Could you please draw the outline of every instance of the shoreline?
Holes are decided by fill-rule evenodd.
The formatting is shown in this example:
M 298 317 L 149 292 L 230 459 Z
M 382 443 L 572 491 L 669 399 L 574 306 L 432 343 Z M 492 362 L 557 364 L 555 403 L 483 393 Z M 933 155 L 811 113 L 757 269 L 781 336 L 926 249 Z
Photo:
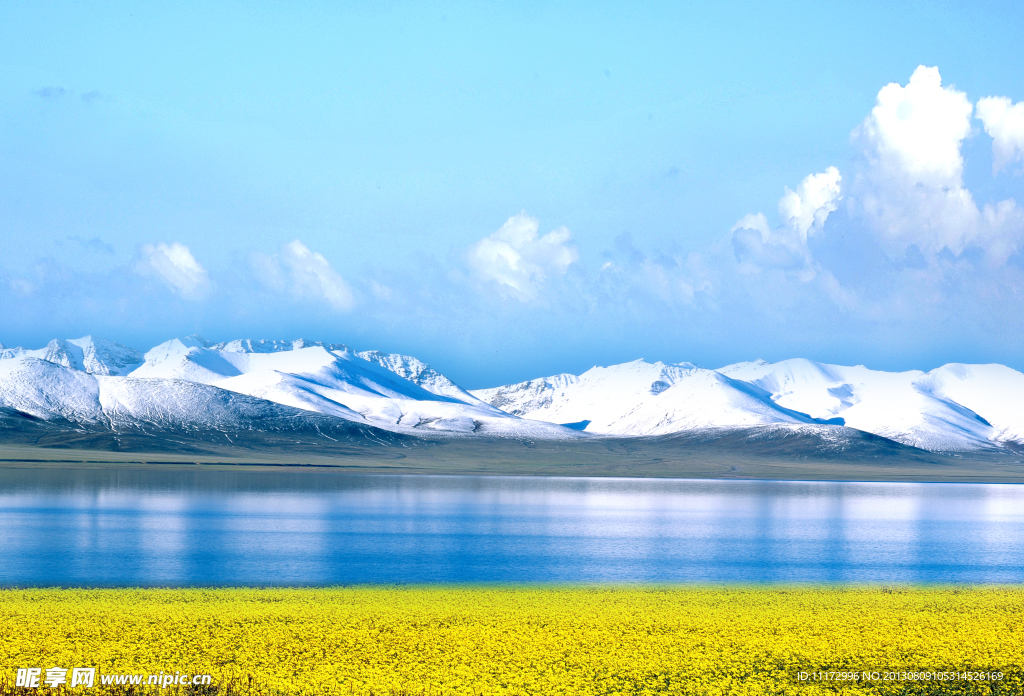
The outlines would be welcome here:
M 880 457 L 830 457 L 784 456 L 660 442 L 572 443 L 532 442 L 527 447 L 515 440 L 483 443 L 458 442 L 453 445 L 382 452 L 370 450 L 340 453 L 309 448 L 304 451 L 273 451 L 220 447 L 211 452 L 137 451 L 114 452 L 99 450 L 0 444 L 0 470 L 58 469 L 216 471 L 236 471 L 256 474 L 274 472 L 328 472 L 332 474 L 631 478 L 640 479 L 857 482 L 956 483 L 1024 484 L 1024 462 L 1020 453 L 984 453 L 954 456 L 918 451 L 911 456 L 895 455 Z

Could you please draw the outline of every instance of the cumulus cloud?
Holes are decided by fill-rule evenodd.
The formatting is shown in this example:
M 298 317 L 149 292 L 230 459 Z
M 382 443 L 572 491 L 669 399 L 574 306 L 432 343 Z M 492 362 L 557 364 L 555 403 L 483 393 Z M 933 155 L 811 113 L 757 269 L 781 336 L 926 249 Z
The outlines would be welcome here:
M 906 87 L 891 82 L 880 90 L 871 113 L 859 128 L 870 149 L 868 153 L 874 165 L 886 174 L 930 186 L 957 185 L 961 182 L 963 163 L 960 144 L 970 133 L 970 120 L 973 108 L 965 93 L 943 86 L 938 68 L 920 66 L 913 72 Z
M 173 290 L 185 299 L 194 300 L 201 299 L 212 288 L 207 272 L 196 260 L 186 245 L 176 242 L 170 244 L 162 243 L 148 244 L 141 246 L 133 270 L 143 275 L 156 275 Z
M 837 167 L 828 167 L 825 172 L 812 174 L 803 179 L 795 191 L 786 187 L 778 207 L 783 224 L 773 229 L 763 213 L 749 214 L 737 222 L 730 231 L 734 257 L 744 271 L 751 272 L 764 268 L 775 269 L 795 273 L 800 280 L 805 282 L 814 278 L 817 272 L 807 242 L 809 236 L 819 232 L 830 214 L 836 210 L 841 196 L 841 176 Z
M 787 188 L 779 204 L 780 225 L 772 226 L 762 213 L 745 216 L 732 227 L 728 240 L 735 263 L 733 278 L 726 266 L 715 280 L 714 294 L 774 311 L 779 307 L 797 308 L 824 299 L 837 309 L 872 323 L 929 314 L 950 320 L 945 308 L 973 306 L 969 312 L 986 312 L 1022 294 L 1020 255 L 1024 241 L 1024 211 L 1012 198 L 980 204 L 965 184 L 963 143 L 978 131 L 971 126 L 975 108 L 965 93 L 943 83 L 938 68 L 918 67 L 905 85 L 889 84 L 880 89 L 873 109 L 851 135 L 859 150 L 853 178 L 848 183 L 835 167 L 806 178 L 793 191 Z M 979 100 L 977 114 L 993 139 L 995 170 L 1023 156 L 1016 142 L 1016 106 L 1003 97 Z
M 771 229 L 764 213 L 747 215 L 735 224 L 731 231 L 731 240 L 736 261 L 740 263 L 744 271 L 753 272 L 761 268 L 769 268 L 797 272 L 809 272 L 810 257 L 806 247 L 793 243 L 789 236 L 776 230 Z
M 959 256 L 970 245 L 985 249 L 991 263 L 999 266 L 1016 248 L 1024 232 L 1024 214 L 1011 199 L 979 208 L 970 191 L 964 186 L 962 144 L 971 131 L 972 106 L 965 93 L 943 85 L 938 68 L 918 66 L 906 86 L 893 83 L 881 88 L 871 113 L 854 133 L 854 139 L 861 144 L 866 166 L 855 189 L 860 211 L 873 229 L 882 235 L 891 256 L 902 256 L 912 245 L 929 257 L 947 249 Z
M 977 101 L 977 116 L 983 122 L 986 133 L 993 138 L 993 174 L 1016 161 L 1024 162 L 1024 102 L 1012 103 L 1011 99 L 1004 97 L 987 97 Z
M 312 251 L 297 239 L 281 246 L 277 253 L 271 255 L 257 254 L 253 256 L 253 265 L 264 285 L 274 290 L 286 292 L 294 297 L 324 301 L 337 310 L 350 310 L 354 304 L 354 296 L 348 284 L 331 266 L 322 254 Z
M 523 212 L 508 219 L 500 229 L 471 246 L 466 256 L 467 264 L 479 278 L 496 283 L 521 300 L 525 301 L 535 299 L 549 274 L 563 274 L 579 257 L 576 248 L 570 245 L 571 233 L 564 226 L 538 238 L 539 222 Z
M 841 176 L 837 167 L 831 166 L 824 172 L 807 176 L 798 186 L 796 192 L 786 188 L 785 193 L 778 205 L 780 215 L 783 221 L 798 234 L 801 242 L 806 243 L 808 234 L 822 228 L 829 214 L 836 210 L 841 194 Z

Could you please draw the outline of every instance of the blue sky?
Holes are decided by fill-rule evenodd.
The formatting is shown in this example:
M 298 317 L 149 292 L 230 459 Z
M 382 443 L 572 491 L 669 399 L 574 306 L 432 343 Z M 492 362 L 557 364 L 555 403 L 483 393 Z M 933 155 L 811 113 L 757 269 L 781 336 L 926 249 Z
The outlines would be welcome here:
M 801 357 L 888 369 L 928 369 L 947 362 L 999 362 L 1024 369 L 1024 105 L 1018 41 L 1024 10 L 1019 3 L 568 4 L 564 3 L 197 3 L 157 9 L 150 3 L 8 3 L 0 10 L 0 343 L 35 347 L 56 336 L 102 335 L 141 348 L 194 331 L 213 339 L 303 337 L 417 355 L 471 389 L 633 359 L 695 362 L 712 367 L 744 359 Z

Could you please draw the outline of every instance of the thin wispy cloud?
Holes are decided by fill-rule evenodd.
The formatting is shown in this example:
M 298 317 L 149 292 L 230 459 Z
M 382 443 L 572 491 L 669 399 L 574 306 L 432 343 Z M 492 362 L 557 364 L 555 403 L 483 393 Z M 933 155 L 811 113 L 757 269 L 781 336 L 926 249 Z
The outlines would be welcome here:
M 86 103 L 90 103 L 100 101 L 107 102 L 111 100 L 110 96 L 99 91 L 95 90 L 91 90 L 82 93 L 80 96 L 81 100 Z
M 144 244 L 139 249 L 138 256 L 133 267 L 137 274 L 157 277 L 176 293 L 187 300 L 200 300 L 207 296 L 212 287 L 208 272 L 195 258 L 188 247 L 183 244 L 175 242 L 169 244 L 161 242 L 156 244 Z
M 63 97 L 68 91 L 63 87 L 57 86 L 48 86 L 37 89 L 34 93 L 38 96 L 44 98 L 56 98 Z
M 347 311 L 353 308 L 355 300 L 351 287 L 331 266 L 327 259 L 321 254 L 313 251 L 297 239 L 282 245 L 275 254 L 255 253 L 252 258 L 252 264 L 257 278 L 266 288 L 281 292 L 294 298 L 324 303 L 334 310 Z
M 92 252 L 113 255 L 115 252 L 114 247 L 98 236 L 87 238 L 77 235 L 67 236 L 67 240 L 73 242 L 81 248 Z

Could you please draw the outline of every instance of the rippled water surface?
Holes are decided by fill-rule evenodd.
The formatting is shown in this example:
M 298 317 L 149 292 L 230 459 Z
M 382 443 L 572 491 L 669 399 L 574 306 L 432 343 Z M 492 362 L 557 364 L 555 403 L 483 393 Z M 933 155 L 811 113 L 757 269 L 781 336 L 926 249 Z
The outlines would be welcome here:
M 720 583 L 725 582 L 891 582 L 1024 583 L 1024 485 L 879 483 L 351 475 L 338 472 L 0 469 L 0 585 L 169 586 L 214 585 L 311 585 L 367 583 L 642 582 Z

